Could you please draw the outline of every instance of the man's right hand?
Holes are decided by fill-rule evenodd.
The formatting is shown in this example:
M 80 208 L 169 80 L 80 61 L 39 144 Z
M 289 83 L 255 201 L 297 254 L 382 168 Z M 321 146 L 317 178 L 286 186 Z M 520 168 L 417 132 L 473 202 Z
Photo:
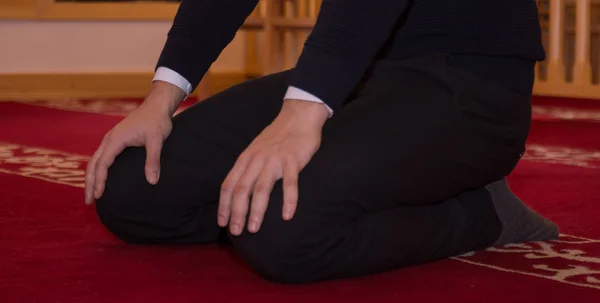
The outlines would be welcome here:
M 176 109 L 185 96 L 184 92 L 176 86 L 157 80 L 153 85 L 152 90 L 143 103 L 105 135 L 99 147 L 88 164 L 86 174 L 85 203 L 90 205 L 103 194 L 108 171 L 117 156 L 127 147 L 145 147 L 146 153 L 145 173 L 147 181 L 153 185 L 158 182 L 160 175 L 160 156 L 163 143 L 169 135 L 172 129 L 172 117 Z

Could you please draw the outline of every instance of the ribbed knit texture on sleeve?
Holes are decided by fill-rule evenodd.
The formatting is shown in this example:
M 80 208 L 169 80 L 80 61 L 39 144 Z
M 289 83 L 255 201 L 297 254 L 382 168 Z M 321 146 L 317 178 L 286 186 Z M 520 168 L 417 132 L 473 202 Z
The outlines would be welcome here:
M 197 86 L 211 64 L 215 61 L 222 51 L 233 39 L 237 31 L 256 6 L 259 0 L 182 0 L 180 6 L 168 35 L 167 40 L 156 67 L 167 67 L 177 72 L 190 82 L 193 88 Z
M 383 1 L 361 0 L 324 0 L 321 9 L 317 22 L 305 45 L 289 84 L 304 90 L 318 97 L 326 103 L 335 111 L 339 110 L 345 100 L 362 77 L 377 53 L 386 41 L 395 27 L 400 17 L 408 7 L 409 0 L 387 0 Z

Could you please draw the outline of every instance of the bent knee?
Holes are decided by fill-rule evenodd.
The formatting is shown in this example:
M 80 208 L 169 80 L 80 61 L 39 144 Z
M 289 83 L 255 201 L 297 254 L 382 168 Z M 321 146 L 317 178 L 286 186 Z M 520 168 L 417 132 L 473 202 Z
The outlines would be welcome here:
M 287 243 L 283 243 L 274 239 L 269 243 L 265 243 L 260 238 L 255 235 L 251 235 L 246 232 L 239 236 L 230 238 L 236 250 L 257 274 L 268 281 L 289 284 L 295 284 L 304 282 L 295 265 L 294 257 L 290 250 L 293 248 Z
M 177 209 L 168 209 L 164 207 L 166 203 L 160 203 L 151 197 L 149 192 L 133 190 L 123 183 L 108 185 L 102 197 L 96 201 L 96 212 L 99 219 L 106 229 L 118 238 L 129 244 L 142 244 L 161 243 L 171 238 L 173 234 L 180 231 L 183 219 L 189 217 L 187 212 L 183 213 Z
M 124 151 L 115 161 L 109 169 L 104 191 L 101 196 L 96 202 L 96 212 L 102 224 L 113 234 L 122 240 L 128 243 L 139 243 L 139 237 L 135 236 L 135 227 L 132 223 L 137 222 L 141 206 L 149 186 L 144 184 L 143 161 L 144 153 L 136 148 L 129 148 Z
M 322 234 L 311 232 L 307 229 L 299 232 L 292 227 L 283 225 L 276 228 L 264 227 L 257 233 L 253 234 L 246 231 L 239 236 L 229 235 L 235 249 L 257 274 L 268 281 L 287 284 L 301 284 L 313 282 L 322 279 L 324 262 L 321 251 L 327 244 L 327 239 L 321 238 Z M 310 233 L 313 237 L 307 237 Z
M 100 199 L 96 200 L 96 213 L 100 221 L 106 229 L 118 238 L 129 244 L 141 244 L 140 238 L 134 234 L 135 228 L 132 223 L 133 223 L 134 211 L 127 208 L 127 205 L 130 201 L 126 199 L 126 195 L 119 195 L 112 192 L 112 190 L 107 188 L 107 190 Z

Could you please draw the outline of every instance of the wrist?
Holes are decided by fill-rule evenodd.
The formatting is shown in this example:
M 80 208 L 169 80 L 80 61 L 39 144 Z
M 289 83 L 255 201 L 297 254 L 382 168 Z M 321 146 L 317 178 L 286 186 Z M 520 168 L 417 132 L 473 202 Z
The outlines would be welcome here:
M 170 83 L 161 80 L 153 81 L 151 89 L 144 103 L 164 111 L 168 112 L 169 115 L 173 115 L 180 104 L 184 99 L 186 97 L 186 93 L 180 88 Z
M 321 128 L 329 117 L 329 112 L 325 104 L 315 102 L 292 99 L 286 99 L 283 103 L 279 116 L 286 119 L 291 119 L 299 122 L 303 125 Z

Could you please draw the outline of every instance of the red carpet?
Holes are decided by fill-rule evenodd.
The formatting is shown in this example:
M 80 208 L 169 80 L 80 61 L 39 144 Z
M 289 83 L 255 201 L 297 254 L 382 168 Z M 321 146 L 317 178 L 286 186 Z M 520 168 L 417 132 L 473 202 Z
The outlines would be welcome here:
M 529 302 L 600 302 L 600 101 L 588 101 L 536 98 L 528 153 L 510 178 L 512 188 L 531 206 L 560 225 L 563 234 L 559 241 L 523 244 L 496 248 L 425 265 L 358 279 L 333 281 L 311 285 L 289 286 L 268 283 L 255 276 L 231 252 L 215 246 L 175 247 L 135 247 L 122 244 L 103 229 L 91 208 L 85 207 L 83 201 L 83 177 L 86 161 L 93 152 L 104 133 L 137 104 L 133 101 L 97 101 L 0 103 L 0 302 L 242 302 L 246 303 L 289 302 Z

